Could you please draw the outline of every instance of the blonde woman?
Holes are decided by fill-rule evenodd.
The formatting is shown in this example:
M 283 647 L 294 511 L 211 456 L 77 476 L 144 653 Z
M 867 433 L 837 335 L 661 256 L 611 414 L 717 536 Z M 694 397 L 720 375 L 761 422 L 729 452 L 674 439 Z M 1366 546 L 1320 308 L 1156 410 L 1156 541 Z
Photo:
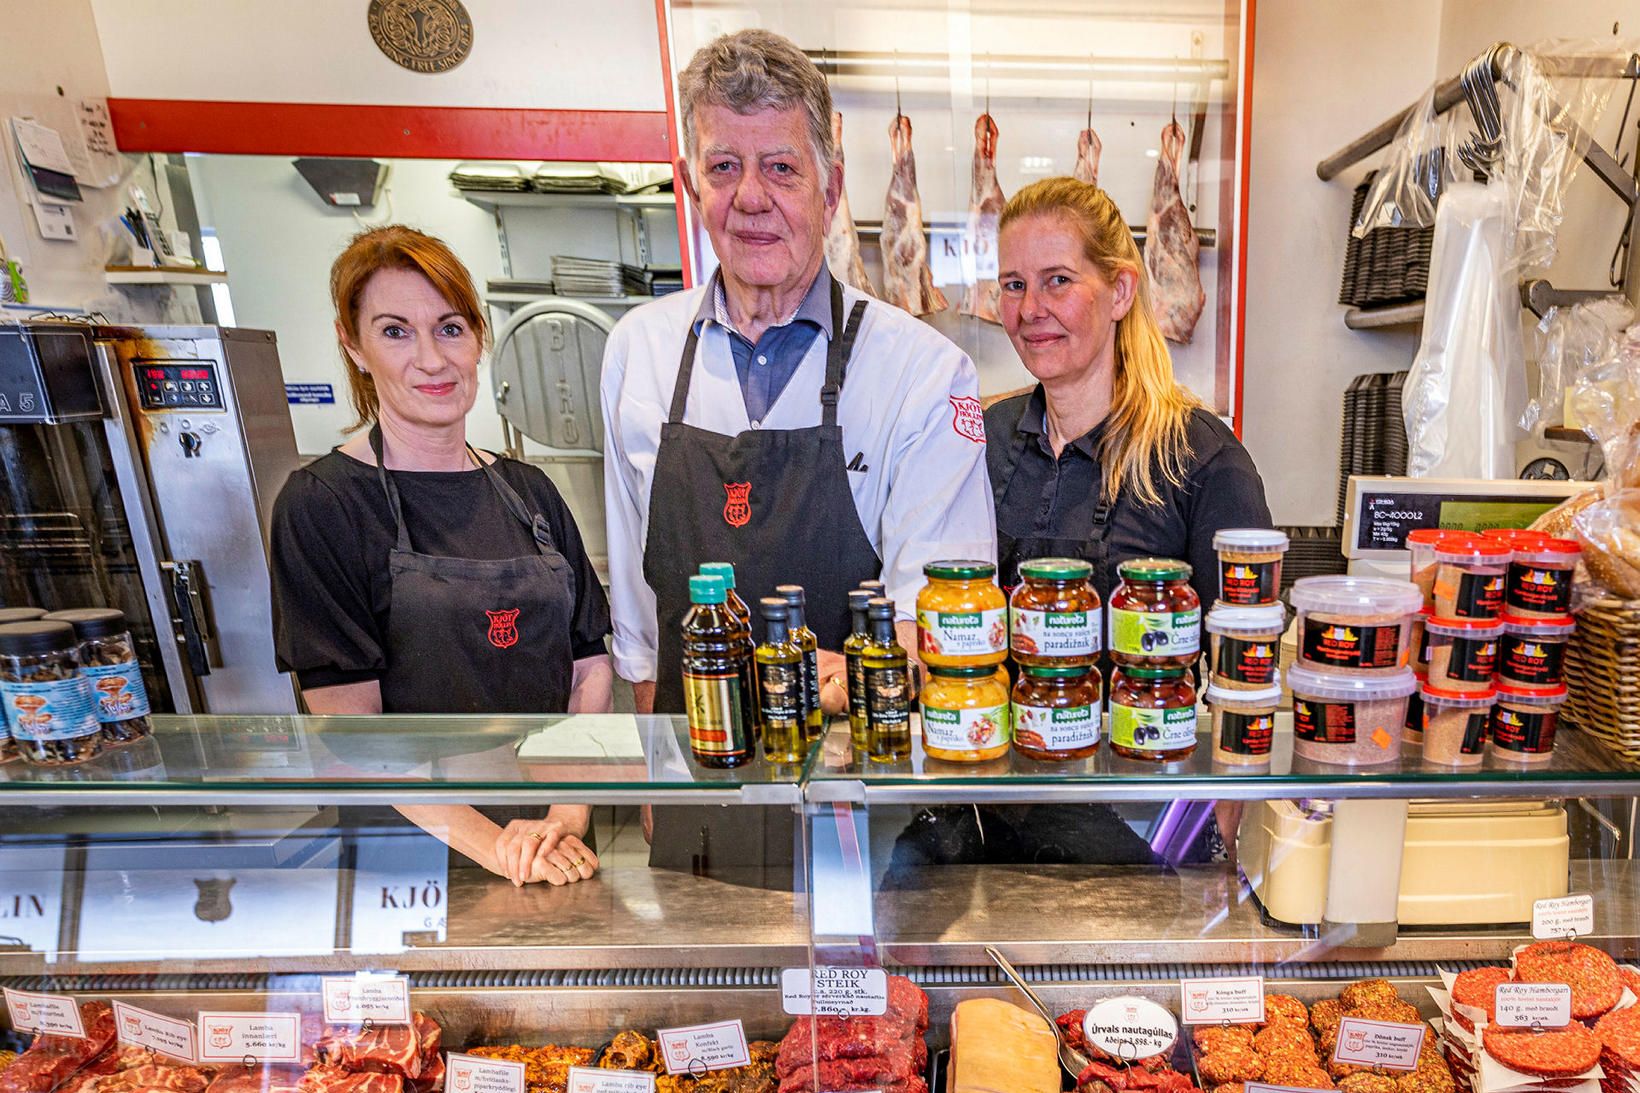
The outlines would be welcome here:
M 1149 282 L 1135 241 L 1115 203 L 1098 187 L 1063 177 L 1027 185 L 1009 200 L 998 225 L 1002 324 L 1037 387 L 995 404 L 986 411 L 987 459 L 996 507 L 1000 576 L 1009 588 L 1017 581 L 1017 563 L 1033 557 L 1069 556 L 1093 562 L 1095 587 L 1108 602 L 1117 564 L 1132 557 L 1161 556 L 1187 560 L 1205 610 L 1217 596 L 1213 535 L 1221 527 L 1270 527 L 1262 482 L 1248 453 L 1230 430 L 1174 379 L 1170 355 L 1152 311 Z

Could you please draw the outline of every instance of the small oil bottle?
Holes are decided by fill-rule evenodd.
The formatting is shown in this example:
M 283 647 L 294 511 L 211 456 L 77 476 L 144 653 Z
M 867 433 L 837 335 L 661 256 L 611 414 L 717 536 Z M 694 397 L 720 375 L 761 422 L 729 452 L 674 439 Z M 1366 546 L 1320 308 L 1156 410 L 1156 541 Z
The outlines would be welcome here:
M 849 716 L 852 747 L 863 749 L 868 747 L 866 697 L 862 653 L 869 641 L 868 603 L 874 597 L 870 590 L 860 589 L 847 594 L 851 618 L 851 633 L 843 645 L 846 667 L 849 702 Z
M 803 699 L 802 653 L 788 636 L 788 605 L 782 597 L 765 597 L 758 602 L 766 628 L 764 641 L 755 652 L 759 699 L 760 724 L 764 756 L 770 763 L 794 763 L 802 760 L 808 748 L 802 707 Z
M 867 751 L 869 758 L 875 762 L 890 763 L 905 760 L 911 756 L 910 714 L 911 690 L 906 650 L 898 643 L 895 631 L 895 610 L 893 601 L 879 597 L 869 601 L 868 616 L 871 629 L 870 640 L 862 655 L 867 701 L 868 740 Z
M 745 684 L 749 671 L 740 624 L 725 605 L 726 589 L 720 576 L 695 576 L 689 578 L 691 606 L 682 623 L 682 668 L 691 753 L 700 765 L 711 768 L 739 767 L 753 758 L 756 711 L 754 701 Z
M 886 584 L 880 580 L 867 580 L 861 582 L 858 586 L 859 590 L 864 590 L 870 592 L 873 598 L 886 597 Z
M 719 577 L 725 584 L 725 606 L 735 618 L 740 628 L 741 661 L 746 669 L 742 685 L 751 700 L 752 709 L 757 709 L 757 681 L 754 655 L 755 641 L 753 636 L 751 613 L 747 604 L 735 593 L 735 569 L 733 564 L 728 562 L 707 562 L 700 565 L 700 574 Z M 761 723 L 754 721 L 747 724 L 753 736 L 754 749 L 761 731 Z
M 788 633 L 793 644 L 797 645 L 802 654 L 804 702 L 803 707 L 806 738 L 810 741 L 820 738 L 824 730 L 824 719 L 820 704 L 820 686 L 818 674 L 818 645 L 816 635 L 805 625 L 805 592 L 802 586 L 790 584 L 776 586 L 776 593 L 785 599 L 788 606 Z

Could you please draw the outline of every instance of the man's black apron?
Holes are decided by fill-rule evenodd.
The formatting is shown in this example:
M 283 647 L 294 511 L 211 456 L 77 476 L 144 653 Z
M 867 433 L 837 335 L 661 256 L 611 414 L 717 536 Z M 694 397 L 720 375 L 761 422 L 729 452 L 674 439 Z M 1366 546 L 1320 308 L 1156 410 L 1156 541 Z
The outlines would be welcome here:
M 844 326 L 842 291 L 833 280 L 830 300 L 833 336 L 828 349 L 820 426 L 793 430 L 752 429 L 730 437 L 683 423 L 699 338 L 692 323 L 684 345 L 667 422 L 663 425 L 652 484 L 643 572 L 657 599 L 658 647 L 655 710 L 660 713 L 683 713 L 680 626 L 689 606 L 687 579 L 706 561 L 729 561 L 736 567 L 736 591 L 752 606 L 782 583 L 801 584 L 806 590 L 806 619 L 822 648 L 838 651 L 852 628 L 846 597 L 861 581 L 878 578 L 882 564 L 862 525 L 849 483 L 837 404 L 866 301 L 857 301 Z M 651 865 L 692 872 L 771 867 L 770 884 L 790 886 L 793 828 L 788 811 L 734 806 L 656 808 Z

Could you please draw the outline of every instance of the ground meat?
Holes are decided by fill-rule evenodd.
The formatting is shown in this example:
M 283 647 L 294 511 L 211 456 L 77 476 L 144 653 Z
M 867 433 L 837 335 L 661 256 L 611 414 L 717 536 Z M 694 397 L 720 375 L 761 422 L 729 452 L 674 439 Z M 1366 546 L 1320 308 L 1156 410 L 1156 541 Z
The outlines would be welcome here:
M 1289 995 L 1274 994 L 1266 996 L 1264 1000 L 1264 1017 L 1267 1024 L 1282 1022 L 1294 1023 L 1301 1027 L 1308 1026 L 1310 1019 L 1309 1011 L 1301 1001 Z
M 1310 1009 L 1310 1020 L 1315 1030 L 1321 1034 L 1337 1030 L 1344 1012 L 1344 1005 L 1340 999 L 1324 999 L 1314 1004 Z
M 1220 1049 L 1209 1051 L 1197 1060 L 1198 1074 L 1203 1082 L 1215 1085 L 1237 1082 L 1255 1081 L 1264 1076 L 1264 1066 L 1256 1053 L 1245 1047 L 1228 1046 Z
M 1495 1015 L 1495 998 L 1497 985 L 1512 981 L 1512 971 L 1507 967 L 1487 967 L 1463 971 L 1454 980 L 1451 997 L 1453 1002 L 1483 1011 L 1489 1022 Z M 1467 1031 L 1474 1032 L 1474 1023 L 1459 1012 L 1453 1011 L 1453 1020 Z
M 1443 1068 L 1439 1070 L 1431 1069 L 1420 1069 L 1396 1079 L 1397 1093 L 1455 1093 L 1456 1084 L 1450 1072 Z
M 1640 1069 L 1640 1006 L 1612 1012 L 1602 1017 L 1595 1026 L 1595 1032 L 1608 1056 L 1621 1066 L 1633 1069 Z
M 1581 1020 L 1595 1018 L 1613 1009 L 1621 999 L 1623 983 L 1615 962 L 1608 954 L 1591 946 L 1574 942 L 1540 942 L 1523 948 L 1517 955 L 1515 964 L 1516 980 L 1529 983 L 1565 983 L 1572 987 L 1572 1017 Z
M 1547 1077 L 1571 1077 L 1587 1071 L 1599 1062 L 1601 1039 L 1586 1027 L 1575 1023 L 1562 1029 L 1539 1032 L 1509 1029 L 1498 1026 L 1487 1026 L 1482 1033 L 1483 1046 L 1487 1053 L 1508 1068 L 1524 1073 Z M 1407 1090 L 1402 1093 L 1432 1093 L 1424 1090 Z
M 1374 1073 L 1369 1070 L 1360 1070 L 1341 1079 L 1338 1084 L 1339 1089 L 1347 1093 L 1397 1093 L 1396 1079 L 1383 1075 Z
M 1349 1010 L 1350 1015 L 1370 1020 L 1412 1024 L 1421 1023 L 1422 1019 L 1416 1007 L 1409 1003 L 1397 1000 L 1392 1002 L 1372 1002 Z
M 1193 1031 L 1193 1037 L 1196 1047 L 1203 1052 L 1209 1052 L 1223 1048 L 1240 1047 L 1249 1050 L 1253 1050 L 1254 1034 L 1252 1030 L 1237 1026 L 1197 1026 Z
M 1296 1053 L 1302 1057 L 1315 1058 L 1315 1044 L 1306 1027 L 1288 1024 L 1271 1024 L 1254 1037 L 1254 1047 L 1260 1054 L 1273 1057 Z
M 1380 978 L 1357 981 L 1344 988 L 1340 995 L 1340 1000 L 1347 1011 L 1352 1011 L 1373 1002 L 1399 1002 L 1399 995 L 1395 987 L 1388 980 Z

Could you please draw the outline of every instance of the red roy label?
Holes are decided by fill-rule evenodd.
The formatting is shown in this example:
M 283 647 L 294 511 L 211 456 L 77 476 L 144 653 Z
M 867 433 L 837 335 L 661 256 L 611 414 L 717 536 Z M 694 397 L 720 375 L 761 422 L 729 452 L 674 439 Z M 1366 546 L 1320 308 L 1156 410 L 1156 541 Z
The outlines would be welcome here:
M 1302 647 L 1304 658 L 1313 662 L 1334 667 L 1375 669 L 1396 667 L 1400 662 L 1401 624 L 1362 626 L 1322 621 L 1312 616 L 1306 616 Z
M 1218 654 L 1215 665 L 1215 673 L 1237 682 L 1267 686 L 1273 684 L 1278 660 L 1276 643 L 1268 639 L 1248 640 L 1222 635 L 1218 640 Z
M 1269 755 L 1272 747 L 1274 714 L 1252 714 L 1233 712 L 1226 712 L 1221 715 L 1221 745 L 1223 750 L 1236 754 L 1254 756 Z
M 1327 744 L 1350 744 L 1356 741 L 1356 724 L 1354 704 L 1349 702 L 1320 702 L 1295 697 L 1293 707 L 1295 737 L 1311 742 Z
M 1572 570 L 1517 562 L 1509 568 L 1505 600 L 1510 607 L 1547 614 L 1566 614 L 1570 608 Z
M 1225 603 L 1236 605 L 1254 605 L 1274 603 L 1278 595 L 1277 574 L 1280 566 L 1279 562 L 1252 563 L 1228 560 L 1222 560 L 1220 564 L 1221 597 Z
M 1484 638 L 1457 637 L 1452 639 L 1451 653 L 1447 672 L 1448 677 L 1467 682 L 1489 682 L 1495 674 L 1498 650 L 1496 638 Z
M 1563 638 L 1545 639 L 1519 634 L 1506 634 L 1501 640 L 1501 650 L 1499 658 L 1499 671 L 1504 677 L 1524 683 L 1547 686 L 1561 681 L 1565 642 Z
M 1552 751 L 1558 712 L 1551 707 L 1540 711 L 1524 712 L 1501 704 L 1494 707 L 1491 727 L 1493 743 L 1500 749 L 1525 754 L 1540 754 Z

